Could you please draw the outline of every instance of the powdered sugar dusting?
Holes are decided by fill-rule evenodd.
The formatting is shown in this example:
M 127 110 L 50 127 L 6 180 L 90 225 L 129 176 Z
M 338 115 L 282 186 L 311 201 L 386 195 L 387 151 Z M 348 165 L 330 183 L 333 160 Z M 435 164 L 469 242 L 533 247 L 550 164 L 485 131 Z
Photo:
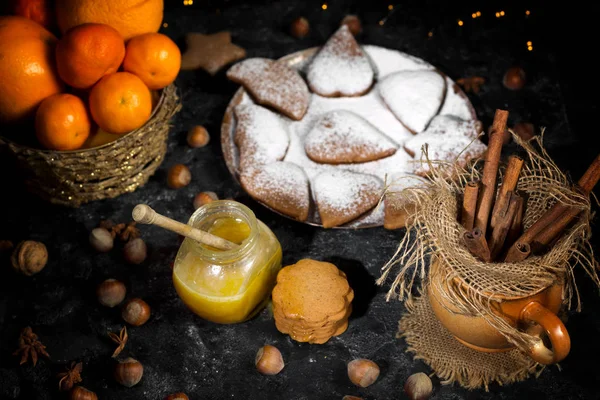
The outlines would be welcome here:
M 298 120 L 302 118 L 306 112 L 308 105 L 310 94 L 306 83 L 298 72 L 284 63 L 262 58 L 250 58 L 236 64 L 227 73 L 228 78 L 243 85 L 260 104 L 272 107 L 290 118 Z
M 381 80 L 388 75 L 397 71 L 412 70 L 431 70 L 435 69 L 432 65 L 423 60 L 403 52 L 393 50 L 371 45 L 363 45 L 363 49 L 370 57 L 378 72 L 378 79 Z
M 237 122 L 235 134 L 235 142 L 239 149 L 239 169 L 243 171 L 249 166 L 253 166 L 270 163 L 274 161 L 278 161 L 283 159 L 285 155 L 290 141 L 288 131 L 281 117 L 275 113 L 265 108 L 254 104 L 248 103 L 236 106 L 234 110 Z
M 384 101 L 399 120 L 411 130 L 416 133 L 423 131 L 433 116 L 437 114 L 443 102 L 445 93 L 445 79 L 441 74 L 430 70 L 416 70 L 414 71 L 399 71 L 389 75 L 378 83 L 379 92 Z
M 398 146 L 374 126 L 355 113 L 344 110 L 335 110 L 322 115 L 305 138 L 305 151 L 310 158 L 318 162 L 338 164 L 370 161 L 389 156 L 395 152 Z
M 421 158 L 423 145 L 427 144 L 428 154 L 429 160 L 436 161 L 443 161 L 451 163 L 456 162 L 463 166 L 470 158 L 481 156 L 488 147 L 477 138 L 480 131 L 480 126 L 476 121 L 470 120 L 466 121 L 455 116 L 445 115 L 440 115 L 433 118 L 428 128 L 404 144 L 404 148 L 415 155 L 415 159 L 422 162 L 413 163 L 413 171 L 417 174 L 424 174 L 428 172 L 430 168 L 426 160 Z
M 318 208 L 320 213 L 357 216 L 374 207 L 383 192 L 383 182 L 378 178 L 372 175 L 356 173 L 342 170 L 322 172 L 314 178 L 313 184 L 313 188 Z
M 371 87 L 374 77 L 374 72 L 369 59 L 358 44 L 345 23 L 329 39 L 320 50 L 308 67 L 307 78 L 309 85 L 313 91 L 325 96 L 355 96 L 364 93 Z
M 240 176 L 241 183 L 252 196 L 274 208 L 280 211 L 291 212 L 295 214 L 294 216 L 302 220 L 306 219 L 308 212 L 310 200 L 309 180 L 303 169 L 296 165 L 291 163 L 278 161 L 269 164 L 247 169 Z
M 458 93 L 459 89 L 458 85 L 452 81 L 449 77 L 446 77 L 446 92 L 443 104 L 438 114 L 441 115 L 453 115 L 465 120 L 471 120 L 476 118 L 467 101 L 465 101 L 464 97 Z

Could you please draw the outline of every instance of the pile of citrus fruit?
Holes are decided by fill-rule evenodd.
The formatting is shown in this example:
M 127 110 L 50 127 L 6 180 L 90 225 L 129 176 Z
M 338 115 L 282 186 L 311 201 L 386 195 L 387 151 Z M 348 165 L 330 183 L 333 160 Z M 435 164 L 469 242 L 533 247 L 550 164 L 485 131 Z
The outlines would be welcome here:
M 53 0 L 10 0 L 15 3 L 11 15 L 0 16 L 0 125 L 32 125 L 38 142 L 43 148 L 64 151 L 92 147 L 104 143 L 143 126 L 149 119 L 158 98 L 159 91 L 174 81 L 180 69 L 181 55 L 179 48 L 168 36 L 158 32 L 163 19 L 163 0 Z

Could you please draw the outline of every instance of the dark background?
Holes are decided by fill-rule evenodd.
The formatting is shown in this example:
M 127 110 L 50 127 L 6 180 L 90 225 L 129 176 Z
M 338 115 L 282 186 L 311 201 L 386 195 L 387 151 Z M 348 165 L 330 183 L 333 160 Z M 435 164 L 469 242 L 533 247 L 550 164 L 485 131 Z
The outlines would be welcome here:
M 355 231 L 318 229 L 277 216 L 250 199 L 228 174 L 219 145 L 219 126 L 229 100 L 238 86 L 227 81 L 223 71 L 213 77 L 202 71 L 183 71 L 177 80 L 184 108 L 174 119 L 165 162 L 147 184 L 133 193 L 71 209 L 49 205 L 24 193 L 8 159 L 2 158 L 2 216 L 0 220 L 0 239 L 43 241 L 49 249 L 49 263 L 41 273 L 29 278 L 14 274 L 4 260 L 0 273 L 0 399 L 61 399 L 56 376 L 72 361 L 83 361 L 82 385 L 96 392 L 100 399 L 162 399 L 171 392 L 184 391 L 193 399 L 340 399 L 347 394 L 381 400 L 406 398 L 401 389 L 408 375 L 418 371 L 431 372 L 429 367 L 405 352 L 406 344 L 394 336 L 404 307 L 397 301 L 385 302 L 387 288 L 374 285 L 381 267 L 390 259 L 405 231 L 376 228 Z M 179 1 L 166 0 L 163 32 L 177 41 L 184 50 L 183 35 L 191 31 L 209 33 L 230 29 L 235 43 L 247 49 L 248 56 L 277 58 L 295 51 L 323 44 L 346 13 L 358 14 L 365 28 L 358 41 L 400 50 L 429 61 L 454 79 L 475 75 L 487 79 L 479 94 L 468 94 L 486 128 L 490 125 L 496 108 L 509 110 L 509 126 L 522 121 L 545 128 L 545 147 L 561 168 L 576 180 L 597 155 L 597 87 L 595 9 L 566 2 L 557 7 L 535 2 L 469 2 L 409 1 L 402 3 L 374 1 L 328 1 L 327 11 L 317 1 L 195 1 L 190 7 Z M 192 198 L 200 190 L 213 190 L 222 198 L 231 197 L 246 204 L 276 233 L 284 250 L 284 266 L 306 257 L 334 262 L 347 273 L 356 293 L 355 308 L 347 332 L 323 345 L 301 344 L 278 332 L 267 310 L 248 322 L 236 325 L 218 325 L 203 321 L 185 308 L 172 288 L 170 267 L 179 245 L 178 236 L 155 227 L 140 227 L 149 248 L 148 259 L 140 266 L 126 265 L 118 247 L 108 254 L 97 254 L 88 246 L 87 235 L 102 219 L 129 222 L 132 208 L 143 201 L 171 218 L 185 222 L 193 211 Z M 570 355 L 559 366 L 547 367 L 539 377 L 504 387 L 491 385 L 489 392 L 442 385 L 434 378 L 434 399 L 507 399 L 512 398 L 599 399 L 597 387 L 600 325 L 598 291 L 578 268 L 576 275 L 584 307 L 580 313 L 570 312 L 567 326 L 573 343 Z M 125 281 L 129 297 L 142 297 L 152 306 L 152 317 L 143 327 L 129 327 L 130 340 L 121 356 L 138 358 L 145 367 L 143 380 L 133 388 L 120 387 L 112 378 L 113 345 L 106 333 L 118 331 L 123 325 L 118 309 L 107 309 L 98 304 L 93 293 L 97 284 L 110 277 Z M 21 329 L 30 325 L 46 346 L 51 358 L 41 360 L 36 367 L 18 364 L 19 358 L 12 355 Z M 376 384 L 364 389 L 354 387 L 347 378 L 346 363 L 357 357 L 374 359 L 381 367 L 381 374 Z M 256 373 L 253 363 L 257 349 L 268 342 L 282 351 L 287 366 L 278 376 L 266 377 Z M 192 168 L 192 184 L 178 191 L 166 188 L 167 168 L 180 162 Z M 191 149 L 184 142 L 187 130 L 196 123 L 206 126 L 213 138 L 207 148 Z M 528 84 L 520 91 L 506 90 L 501 82 L 505 70 L 514 64 L 525 68 Z M 300 40 L 288 35 L 289 22 L 301 14 L 311 22 L 310 36 Z M 597 227 L 594 219 L 592 241 L 597 250 Z M 481 10 L 481 18 L 471 19 L 471 13 Z M 526 41 L 533 41 L 533 51 L 526 51 Z M 502 9 L 506 15 L 500 19 L 493 15 Z M 389 15 L 388 4 L 394 4 L 394 12 Z

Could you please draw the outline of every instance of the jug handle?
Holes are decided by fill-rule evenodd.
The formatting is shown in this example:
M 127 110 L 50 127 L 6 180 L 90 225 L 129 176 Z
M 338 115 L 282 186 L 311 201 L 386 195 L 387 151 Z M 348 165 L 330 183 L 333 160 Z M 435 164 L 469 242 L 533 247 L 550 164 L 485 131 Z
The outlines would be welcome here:
M 538 302 L 533 301 L 525 305 L 521 311 L 520 316 L 520 320 L 534 322 L 540 325 L 544 330 L 548 336 L 552 345 L 552 349 L 547 348 L 541 339 L 529 349 L 531 358 L 538 363 L 546 365 L 558 363 L 564 359 L 568 354 L 570 350 L 570 337 L 565 326 L 557 316 Z

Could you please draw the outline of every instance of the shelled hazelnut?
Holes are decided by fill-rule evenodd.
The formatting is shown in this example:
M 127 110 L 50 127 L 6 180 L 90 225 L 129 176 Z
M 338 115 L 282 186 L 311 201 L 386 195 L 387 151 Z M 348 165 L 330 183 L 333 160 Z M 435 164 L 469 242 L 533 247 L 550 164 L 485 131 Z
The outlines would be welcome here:
M 72 400 L 98 400 L 98 399 L 97 395 L 93 392 L 85 388 L 80 386 L 76 386 L 70 391 L 69 395 L 69 399 Z
M 342 400 L 363 400 L 363 398 L 351 395 L 347 395 L 343 396 Z
M 11 256 L 11 264 L 14 270 L 19 273 L 27 276 L 31 276 L 37 274 L 46 266 L 48 259 L 48 254 L 46 246 L 41 242 L 30 240 L 20 241 L 13 250 Z
M 206 146 L 210 140 L 210 136 L 208 132 L 204 126 L 196 125 L 189 130 L 187 134 L 187 142 L 190 147 L 194 148 L 198 148 Z
M 369 386 L 374 383 L 377 379 L 380 373 L 379 367 L 376 363 L 371 360 L 367 359 L 355 359 L 350 362 L 347 367 L 348 371 L 348 376 L 352 383 L 361 387 L 365 387 Z
M 351 15 L 347 15 L 341 20 L 341 25 L 347 25 L 350 31 L 354 36 L 359 35 L 362 31 L 362 25 L 360 19 L 355 15 L 349 14 Z
M 127 302 L 123 308 L 121 313 L 123 320 L 124 320 L 131 325 L 136 326 L 140 326 L 147 322 L 151 314 L 151 310 L 149 305 L 143 300 L 139 298 L 133 298 Z
M 147 247 L 143 239 L 139 238 L 136 238 L 129 241 L 124 245 L 123 250 L 124 259 L 131 264 L 140 264 L 146 259 L 147 255 Z
M 259 349 L 256 355 L 255 360 L 255 365 L 257 369 L 261 374 L 266 375 L 275 375 L 279 373 L 284 367 L 284 363 L 283 358 L 280 351 L 275 347 L 271 345 L 265 345 Z
M 290 32 L 293 37 L 300 39 L 305 37 L 308 35 L 310 28 L 308 20 L 304 17 L 297 17 L 292 23 L 290 27 Z
M 219 199 L 217 194 L 215 192 L 209 191 L 205 191 L 197 194 L 194 198 L 193 203 L 194 209 L 197 209 L 204 205 L 217 200 Z
M 428 375 L 422 372 L 418 372 L 409 376 L 404 386 L 404 390 L 408 397 L 412 400 L 425 400 L 429 398 L 432 392 L 433 388 L 432 382 Z
M 171 167 L 168 172 L 167 184 L 170 188 L 177 189 L 187 186 L 191 181 L 191 172 L 188 167 L 182 164 L 176 164 Z
M 519 90 L 523 88 L 526 82 L 526 76 L 525 71 L 520 67 L 516 66 L 508 69 L 505 73 L 503 77 L 503 84 L 507 89 L 512 90 Z
M 132 387 L 139 383 L 142 378 L 143 374 L 143 365 L 137 360 L 130 357 L 119 362 L 115 365 L 114 372 L 114 377 L 117 382 L 122 385 L 128 387 Z
M 176 393 L 168 395 L 165 400 L 189 400 L 189 397 L 184 393 L 183 393 L 179 392 L 181 393 Z
M 90 233 L 89 237 L 89 241 L 91 245 L 96 251 L 104 253 L 110 251 L 114 246 L 114 239 L 110 231 L 103 227 L 99 227 L 93 229 Z
M 121 303 L 124 299 L 126 295 L 126 288 L 124 283 L 115 279 L 107 279 L 98 286 L 96 292 L 98 300 L 102 305 L 112 308 Z

